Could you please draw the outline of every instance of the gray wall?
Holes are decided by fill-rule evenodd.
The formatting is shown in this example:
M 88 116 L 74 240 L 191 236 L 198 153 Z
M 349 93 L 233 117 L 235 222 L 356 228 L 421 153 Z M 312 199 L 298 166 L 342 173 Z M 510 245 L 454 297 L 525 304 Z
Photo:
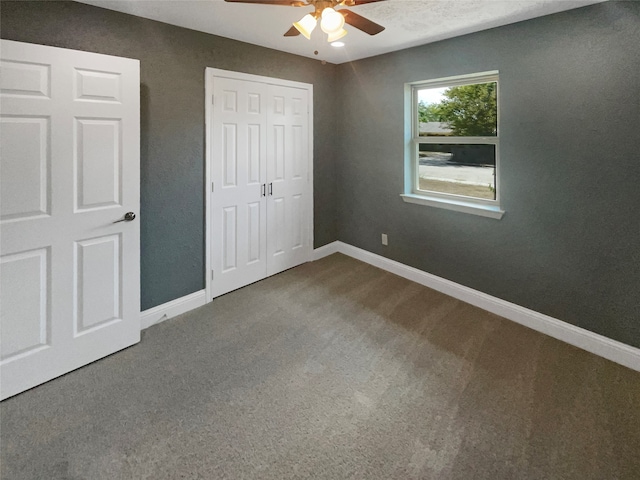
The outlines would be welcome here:
M 1 38 L 134 58 L 141 60 L 141 279 L 141 309 L 147 309 L 204 288 L 204 68 L 213 67 L 310 83 L 314 85 L 314 97 L 324 99 L 314 104 L 314 191 L 315 247 L 336 240 L 335 218 L 334 123 L 333 89 L 336 66 L 309 59 L 74 2 L 3 2 L 1 6 Z
M 636 2 L 609 2 L 398 52 L 338 66 L 339 103 L 343 108 L 338 131 L 350 132 L 338 137 L 337 160 L 338 236 L 340 240 L 640 348 L 640 4 Z M 409 82 L 493 70 L 500 71 L 501 159 L 502 198 L 506 214 L 501 221 L 446 210 L 404 203 L 399 196 L 403 189 L 404 135 L 403 84 Z M 389 233 L 389 247 L 381 246 L 380 233 Z
M 609 2 L 335 67 L 308 59 L 81 4 L 66 2 L 2 2 L 1 36 L 5 38 L 141 59 L 142 141 L 141 151 L 142 305 L 143 310 L 203 288 L 204 68 L 208 66 L 313 83 L 316 98 L 314 128 L 315 247 L 338 239 L 635 346 L 640 346 L 640 213 L 640 5 L 636 2 Z M 402 202 L 404 151 L 403 85 L 407 82 L 496 69 L 500 71 L 502 196 L 507 215 L 500 221 Z M 380 246 L 381 232 L 389 234 L 390 246 Z M 332 118 L 342 118 L 335 129 Z

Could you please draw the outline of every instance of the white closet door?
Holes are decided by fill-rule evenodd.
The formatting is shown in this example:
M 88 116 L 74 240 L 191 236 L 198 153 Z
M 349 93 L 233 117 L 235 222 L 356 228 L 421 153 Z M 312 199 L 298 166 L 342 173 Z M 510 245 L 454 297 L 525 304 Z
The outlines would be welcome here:
M 1 113 L 1 217 L 0 284 L 2 299 L 0 308 L 1 398 L 6 398 L 138 342 L 140 337 L 139 254 L 139 221 L 113 223 L 130 211 L 137 214 L 139 206 L 139 62 L 135 60 L 2 40 L 1 45 L 0 80 Z
M 267 236 L 268 276 L 308 261 L 311 253 L 311 245 L 308 219 L 310 202 L 309 169 L 309 117 L 308 113 L 309 95 L 308 90 L 284 86 L 269 85 L 268 97 L 267 130 L 267 178 L 269 194 L 267 204 L 268 229 Z
M 262 83 L 215 77 L 213 83 L 214 97 L 212 131 L 210 135 L 211 143 L 211 172 L 212 186 L 211 218 L 212 298 L 264 278 L 266 274 L 266 207 L 265 203 L 266 187 L 266 98 L 267 86 Z

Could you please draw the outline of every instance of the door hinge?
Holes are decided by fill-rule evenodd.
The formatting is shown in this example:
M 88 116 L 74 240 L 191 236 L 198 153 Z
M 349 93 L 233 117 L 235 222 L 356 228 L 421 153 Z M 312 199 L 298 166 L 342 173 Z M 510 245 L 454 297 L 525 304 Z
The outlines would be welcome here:
M 212 182 L 211 185 L 211 192 L 214 192 L 214 182 Z
M 214 270 L 211 270 L 211 280 L 214 280 Z
M 215 95 L 212 95 L 212 105 L 215 105 Z

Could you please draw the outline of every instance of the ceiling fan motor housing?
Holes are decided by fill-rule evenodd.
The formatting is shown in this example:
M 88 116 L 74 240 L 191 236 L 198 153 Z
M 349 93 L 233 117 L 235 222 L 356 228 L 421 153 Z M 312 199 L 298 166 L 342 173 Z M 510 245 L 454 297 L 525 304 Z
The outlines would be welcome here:
M 300 21 L 295 23 L 283 36 L 292 37 L 302 34 L 309 39 L 317 21 L 321 19 L 321 28 L 325 24 L 322 29 L 329 35 L 331 42 L 347 34 L 343 27 L 345 23 L 369 35 L 376 35 L 384 30 L 384 27 L 347 9 L 335 10 L 335 7 L 353 7 L 370 3 L 380 2 L 385 0 L 224 0 L 233 3 L 248 3 L 266 5 L 274 5 L 298 7 L 304 7 L 309 6 L 314 8 L 313 12 L 308 14 Z M 322 17 L 323 12 L 327 9 L 332 9 L 326 16 L 331 17 L 331 21 Z M 335 13 L 344 18 L 338 18 Z

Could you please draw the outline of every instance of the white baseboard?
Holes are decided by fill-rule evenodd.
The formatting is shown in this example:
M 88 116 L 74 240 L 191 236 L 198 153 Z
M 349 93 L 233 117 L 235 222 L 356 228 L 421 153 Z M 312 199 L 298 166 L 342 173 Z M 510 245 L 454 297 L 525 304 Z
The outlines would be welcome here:
M 145 329 L 151 326 L 204 305 L 206 302 L 205 290 L 201 290 L 141 312 L 141 330 Z
M 431 274 L 339 241 L 314 250 L 314 258 L 318 259 L 335 252 L 339 252 L 433 289 L 498 315 L 567 343 L 640 372 L 640 349 L 625 344 L 543 314 Z
M 312 261 L 315 261 L 330 255 L 338 252 L 339 244 L 346 245 L 341 242 L 335 241 L 318 248 L 313 250 L 312 257 Z

